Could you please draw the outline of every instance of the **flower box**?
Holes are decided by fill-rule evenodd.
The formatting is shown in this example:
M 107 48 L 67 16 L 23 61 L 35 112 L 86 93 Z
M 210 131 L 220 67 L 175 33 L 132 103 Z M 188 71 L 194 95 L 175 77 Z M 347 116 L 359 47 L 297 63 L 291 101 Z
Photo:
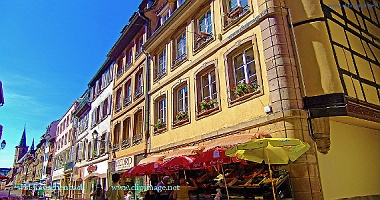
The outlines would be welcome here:
M 175 120 L 173 124 L 173 126 L 179 126 L 187 122 L 189 122 L 189 118 L 187 117 L 185 118 L 183 118 L 179 120 Z
M 242 14 L 243 8 L 244 7 L 237 7 L 235 10 L 231 11 L 228 15 L 228 17 L 233 19 L 233 18 L 237 17 L 241 12 Z

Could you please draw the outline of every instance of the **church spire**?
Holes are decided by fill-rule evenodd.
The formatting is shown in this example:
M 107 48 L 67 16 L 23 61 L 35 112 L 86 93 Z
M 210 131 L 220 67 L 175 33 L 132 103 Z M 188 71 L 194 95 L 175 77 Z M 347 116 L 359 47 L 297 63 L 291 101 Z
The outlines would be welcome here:
M 24 127 L 23 135 L 22 133 L 22 138 L 21 138 L 19 146 L 27 147 L 25 146 L 27 146 L 26 143 L 26 124 Z
M 34 137 L 31 145 L 30 151 L 34 151 Z

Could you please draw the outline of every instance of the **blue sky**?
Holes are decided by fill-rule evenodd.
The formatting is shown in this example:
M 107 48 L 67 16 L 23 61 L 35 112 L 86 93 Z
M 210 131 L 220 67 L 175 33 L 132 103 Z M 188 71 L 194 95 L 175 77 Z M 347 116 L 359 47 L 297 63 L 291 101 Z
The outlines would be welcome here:
M 0 108 L 0 123 L 4 126 L 2 139 L 8 141 L 5 149 L 0 151 L 0 167 L 12 167 L 15 147 L 19 143 L 25 123 L 27 135 L 27 144 L 30 145 L 34 137 L 36 144 L 40 139 L 41 135 L 45 133 L 47 127 L 51 122 L 60 118 L 66 111 L 76 98 L 80 97 L 86 89 L 88 83 L 105 60 L 107 54 L 119 37 L 122 29 L 127 23 L 133 12 L 137 10 L 140 1 L 126 0 L 37 0 L 33 1 L 17 0 L 0 0 L 0 79 L 3 83 L 5 102 L 4 106 Z

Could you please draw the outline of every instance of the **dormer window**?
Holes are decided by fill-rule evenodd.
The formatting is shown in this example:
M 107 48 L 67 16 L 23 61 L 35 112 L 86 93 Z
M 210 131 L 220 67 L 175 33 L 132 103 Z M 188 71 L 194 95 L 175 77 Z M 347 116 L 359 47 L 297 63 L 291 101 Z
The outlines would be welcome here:
M 165 14 L 161 16 L 161 25 L 162 25 L 169 19 L 170 15 L 170 9 L 168 9 L 168 10 Z
M 160 21 L 160 26 L 161 26 L 168 20 L 171 15 L 171 10 L 168 3 L 165 5 L 160 9 L 156 12 L 158 17 L 159 17 Z

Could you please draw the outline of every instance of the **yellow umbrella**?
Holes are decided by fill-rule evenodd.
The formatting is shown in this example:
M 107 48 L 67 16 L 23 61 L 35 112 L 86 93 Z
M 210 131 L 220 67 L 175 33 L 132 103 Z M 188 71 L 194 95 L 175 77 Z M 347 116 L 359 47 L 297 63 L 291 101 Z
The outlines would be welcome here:
M 270 179 L 271 179 L 273 196 L 276 199 L 273 180 L 272 175 L 270 164 L 288 164 L 289 160 L 294 161 L 307 151 L 311 146 L 307 143 L 303 143 L 301 140 L 292 138 L 263 138 L 261 139 L 254 139 L 250 141 L 240 144 L 226 150 L 225 154 L 228 156 L 255 162 L 262 163 L 263 161 L 269 165 Z
M 287 164 L 290 160 L 293 162 L 307 151 L 310 147 L 309 143 L 304 143 L 298 139 L 286 138 L 264 138 L 262 139 L 256 139 L 245 143 L 239 144 L 233 147 L 226 150 L 225 155 L 232 157 L 236 157 L 240 159 L 247 160 L 259 163 L 265 162 L 271 164 Z

